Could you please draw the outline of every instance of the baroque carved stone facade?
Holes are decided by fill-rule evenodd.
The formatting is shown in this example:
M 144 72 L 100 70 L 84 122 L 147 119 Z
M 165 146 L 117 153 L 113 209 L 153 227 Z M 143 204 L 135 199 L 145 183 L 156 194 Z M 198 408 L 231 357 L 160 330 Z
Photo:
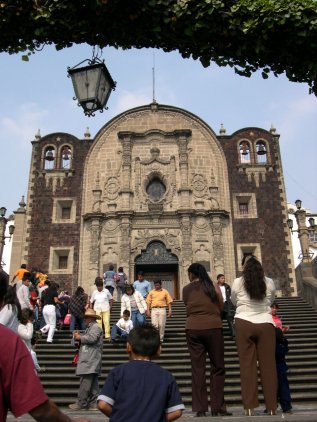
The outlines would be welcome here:
M 242 254 L 253 252 L 262 260 L 267 274 L 274 278 L 283 294 L 291 294 L 295 287 L 290 254 L 288 232 L 285 227 L 286 205 L 277 135 L 258 128 L 245 128 L 229 136 L 224 134 L 217 136 L 209 126 L 196 116 L 184 110 L 155 103 L 127 111 L 113 119 L 100 130 L 95 139 L 80 140 L 70 135 L 61 133 L 34 139 L 26 216 L 26 236 L 23 253 L 19 260 L 26 259 L 30 266 L 40 267 L 70 289 L 79 284 L 87 288 L 108 265 L 123 266 L 131 282 L 134 278 L 137 269 L 143 269 L 154 278 L 156 273 L 172 274 L 175 297 L 180 297 L 182 288 L 188 282 L 187 268 L 194 260 L 203 263 L 214 279 L 218 273 L 225 273 L 229 283 L 239 274 Z M 260 145 L 265 149 L 265 161 L 257 159 L 257 151 L 264 155 Z M 53 168 L 45 168 L 46 162 L 51 160 L 54 154 Z M 72 262 L 72 268 L 60 268 Z

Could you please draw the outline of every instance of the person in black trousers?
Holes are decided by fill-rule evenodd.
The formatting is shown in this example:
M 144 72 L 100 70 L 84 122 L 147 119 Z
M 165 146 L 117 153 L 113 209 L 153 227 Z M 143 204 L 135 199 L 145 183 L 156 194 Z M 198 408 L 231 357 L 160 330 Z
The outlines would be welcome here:
M 233 339 L 235 338 L 233 322 L 234 315 L 235 311 L 234 312 L 234 307 L 230 299 L 231 295 L 231 289 L 230 285 L 225 282 L 225 278 L 224 274 L 218 274 L 217 277 L 217 284 L 219 285 L 223 298 L 224 306 L 221 315 L 222 320 L 227 320 L 228 325 L 230 334 Z

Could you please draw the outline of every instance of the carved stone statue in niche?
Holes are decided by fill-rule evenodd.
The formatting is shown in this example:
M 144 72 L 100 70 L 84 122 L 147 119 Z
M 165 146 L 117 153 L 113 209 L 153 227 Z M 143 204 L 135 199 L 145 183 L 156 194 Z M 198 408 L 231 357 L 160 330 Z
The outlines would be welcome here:
M 206 246 L 207 245 L 201 244 L 200 244 L 198 249 L 195 252 L 196 260 L 199 261 L 208 261 L 210 260 L 210 256 L 209 251 Z

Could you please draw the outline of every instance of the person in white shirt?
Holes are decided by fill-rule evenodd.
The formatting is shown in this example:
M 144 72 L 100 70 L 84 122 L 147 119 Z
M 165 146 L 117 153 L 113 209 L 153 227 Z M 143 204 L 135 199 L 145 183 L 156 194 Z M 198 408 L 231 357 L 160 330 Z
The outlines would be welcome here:
M 18 334 L 23 341 L 30 352 L 35 368 L 37 372 L 41 372 L 41 368 L 38 362 L 36 353 L 33 349 L 32 344 L 33 333 L 34 331 L 33 324 L 34 314 L 32 310 L 28 309 L 22 309 L 20 323 L 18 327 Z
M 113 298 L 111 294 L 108 289 L 104 288 L 103 281 L 101 277 L 97 277 L 95 283 L 97 289 L 92 294 L 90 300 L 90 304 L 101 319 L 97 319 L 97 322 L 102 329 L 102 324 L 104 325 L 105 339 L 110 339 L 110 313 L 112 306 L 113 302 Z
M 221 316 L 222 320 L 227 320 L 229 331 L 232 338 L 234 339 L 235 335 L 234 334 L 233 320 L 234 312 L 234 308 L 232 304 L 230 299 L 231 293 L 231 289 L 230 285 L 225 282 L 225 278 L 224 274 L 218 274 L 217 277 L 217 283 L 219 286 L 223 297 L 223 301 L 224 305 L 223 309 L 221 312 Z
M 22 281 L 22 285 L 17 292 L 17 297 L 20 303 L 22 311 L 24 309 L 29 309 L 33 310 L 33 306 L 32 306 L 29 298 L 30 296 L 29 286 L 31 281 L 31 273 L 25 273 L 23 276 Z
M 253 255 L 248 255 L 242 260 L 243 269 L 243 273 L 242 277 L 235 279 L 232 286 L 231 297 L 232 303 L 236 306 L 235 325 L 236 342 L 240 365 L 241 390 L 243 403 L 246 416 L 253 416 L 253 409 L 259 405 L 258 396 L 258 365 L 260 371 L 262 388 L 267 412 L 272 415 L 276 414 L 277 404 L 277 376 L 275 358 L 275 346 L 276 338 L 275 329 L 270 307 L 275 295 L 275 286 L 272 279 L 265 277 L 262 265 Z
M 17 333 L 18 331 L 19 320 L 21 316 L 21 306 L 16 294 L 14 286 L 8 286 L 7 291 L 3 299 L 2 307 L 0 309 L 0 323 L 11 329 L 13 331 Z
M 118 335 L 122 341 L 126 342 L 127 340 L 128 335 L 133 328 L 133 324 L 130 318 L 130 311 L 128 310 L 124 310 L 122 316 L 116 324 L 114 324 L 111 330 L 111 342 L 112 344 L 116 343 L 117 339 Z

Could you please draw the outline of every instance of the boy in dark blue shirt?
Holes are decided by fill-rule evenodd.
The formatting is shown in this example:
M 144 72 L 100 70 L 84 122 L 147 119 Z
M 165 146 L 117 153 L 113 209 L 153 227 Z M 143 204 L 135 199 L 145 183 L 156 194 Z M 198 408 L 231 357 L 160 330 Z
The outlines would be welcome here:
M 127 351 L 130 357 L 130 361 L 114 368 L 110 371 L 105 383 L 97 400 L 99 410 L 110 418 L 110 422 L 160 422 L 173 421 L 181 417 L 184 408 L 176 381 L 172 374 L 155 363 L 150 360 L 155 356 L 159 356 L 161 350 L 159 333 L 155 327 L 150 324 L 147 324 L 134 328 L 129 334 L 127 342 Z

